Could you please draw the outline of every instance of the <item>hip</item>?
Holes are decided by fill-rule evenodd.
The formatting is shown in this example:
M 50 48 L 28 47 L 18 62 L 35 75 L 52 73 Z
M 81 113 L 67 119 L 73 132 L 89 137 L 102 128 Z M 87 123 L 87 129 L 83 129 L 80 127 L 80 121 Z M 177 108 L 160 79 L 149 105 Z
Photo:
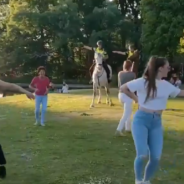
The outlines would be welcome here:
M 132 99 L 125 94 L 123 93 L 119 93 L 118 96 L 119 101 L 122 103 L 132 103 L 133 101 L 133 99 Z
M 133 126 L 136 128 L 142 125 L 143 126 L 144 126 L 148 128 L 161 128 L 162 126 L 162 118 L 161 114 L 157 113 L 152 113 L 143 111 L 139 109 L 134 115 L 133 122 Z

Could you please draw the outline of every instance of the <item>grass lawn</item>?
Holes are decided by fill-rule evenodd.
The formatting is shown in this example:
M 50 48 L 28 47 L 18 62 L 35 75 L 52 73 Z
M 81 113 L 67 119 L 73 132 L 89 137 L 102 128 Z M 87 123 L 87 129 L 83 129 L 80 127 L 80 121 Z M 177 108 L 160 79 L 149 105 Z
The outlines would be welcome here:
M 113 101 L 116 106 L 110 107 L 103 103 L 97 106 L 93 109 L 89 109 L 91 101 L 91 90 L 85 90 L 83 91 L 75 91 L 68 95 L 60 94 L 50 94 L 49 97 L 46 127 L 34 127 L 34 102 L 26 99 L 24 95 L 19 95 L 0 99 L 0 141 L 6 154 L 8 175 L 6 181 L 0 181 L 0 183 L 11 184 L 81 184 L 89 183 L 94 184 L 134 184 L 134 177 L 133 164 L 135 153 L 132 137 L 129 133 L 124 137 L 115 137 L 114 134 L 116 127 L 122 114 L 122 109 L 117 98 L 117 91 L 113 90 Z M 184 101 L 180 99 L 169 100 L 167 108 L 163 116 L 163 122 L 165 131 L 164 140 L 164 147 L 161 165 L 153 184 L 184 184 L 184 117 Z M 101 102 L 105 102 L 104 95 Z M 138 106 L 134 105 L 134 112 Z M 105 181 L 100 183 L 99 181 Z

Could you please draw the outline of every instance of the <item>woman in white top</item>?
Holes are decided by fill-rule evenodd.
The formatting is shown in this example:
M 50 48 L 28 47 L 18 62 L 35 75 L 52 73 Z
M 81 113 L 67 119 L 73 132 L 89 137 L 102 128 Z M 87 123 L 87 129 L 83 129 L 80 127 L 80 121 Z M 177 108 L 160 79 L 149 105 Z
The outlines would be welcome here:
M 170 96 L 174 97 L 179 96 L 184 96 L 184 91 L 174 86 L 170 83 L 164 80 L 160 80 L 164 77 L 167 77 L 168 72 L 170 68 L 169 64 L 166 58 L 154 56 L 150 58 L 150 59 L 143 75 L 143 77 L 129 82 L 121 86 L 120 91 L 124 93 L 138 103 L 139 109 L 135 114 L 132 125 L 132 133 L 134 141 L 136 152 L 136 157 L 134 162 L 135 180 L 135 184 L 150 184 L 150 179 L 154 174 L 158 167 L 162 152 L 163 144 L 163 130 L 161 120 L 162 111 L 166 109 L 166 104 L 169 97 Z M 149 160 L 145 168 L 144 177 L 142 176 L 144 161 L 148 154 L 147 148 L 149 148 Z M 137 96 L 135 96 L 134 92 L 137 92 Z

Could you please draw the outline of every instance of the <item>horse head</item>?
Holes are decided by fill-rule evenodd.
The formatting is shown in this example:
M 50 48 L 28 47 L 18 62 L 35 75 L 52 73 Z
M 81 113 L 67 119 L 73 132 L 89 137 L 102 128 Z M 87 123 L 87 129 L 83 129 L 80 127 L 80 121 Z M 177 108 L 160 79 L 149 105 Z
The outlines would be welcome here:
M 96 68 L 97 66 L 99 70 L 100 69 L 102 68 L 103 59 L 103 55 L 99 53 L 95 52 L 95 56 L 94 59 L 95 57 Z

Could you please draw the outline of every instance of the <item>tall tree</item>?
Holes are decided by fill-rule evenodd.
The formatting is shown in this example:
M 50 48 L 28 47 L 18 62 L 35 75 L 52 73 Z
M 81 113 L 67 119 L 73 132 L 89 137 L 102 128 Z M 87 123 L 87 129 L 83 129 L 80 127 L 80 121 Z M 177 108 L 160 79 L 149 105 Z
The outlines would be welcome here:
M 144 51 L 147 55 L 154 54 L 166 56 L 168 56 L 171 61 L 173 60 L 173 56 L 176 54 L 180 39 L 183 35 L 184 21 L 184 10 L 183 12 L 184 6 L 184 1 L 176 0 L 167 0 L 162 1 L 156 0 L 142 0 L 141 3 L 142 21 L 143 19 L 142 32 L 142 43 Z

